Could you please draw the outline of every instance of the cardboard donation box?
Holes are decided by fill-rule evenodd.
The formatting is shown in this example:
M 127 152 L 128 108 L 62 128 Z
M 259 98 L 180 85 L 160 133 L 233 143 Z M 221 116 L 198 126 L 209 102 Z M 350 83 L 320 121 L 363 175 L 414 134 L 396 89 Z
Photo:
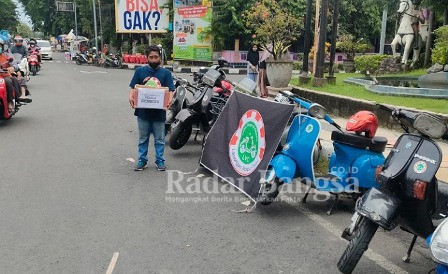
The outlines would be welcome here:
M 134 95 L 133 97 L 136 108 L 147 109 L 168 109 L 169 105 L 173 98 L 173 92 L 170 92 L 168 88 L 164 87 L 156 87 L 158 88 L 148 86 L 140 85 L 136 85 L 134 91 Z

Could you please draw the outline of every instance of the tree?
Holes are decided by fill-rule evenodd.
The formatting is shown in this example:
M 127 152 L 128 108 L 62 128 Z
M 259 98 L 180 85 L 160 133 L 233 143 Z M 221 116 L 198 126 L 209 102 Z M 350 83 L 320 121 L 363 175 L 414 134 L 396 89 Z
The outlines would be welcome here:
M 244 18 L 246 25 L 252 33 L 256 35 L 257 41 L 272 54 L 275 60 L 279 59 L 286 50 L 291 46 L 292 42 L 296 41 L 301 33 L 303 26 L 302 17 L 300 20 L 298 15 L 293 13 L 284 7 L 280 1 L 272 0 L 260 0 L 254 4 L 251 8 L 244 13 Z M 271 50 L 267 45 L 272 45 Z
M 353 35 L 355 39 L 365 38 L 372 42 L 380 36 L 381 26 L 381 17 L 383 6 L 375 0 L 344 0 L 346 1 L 341 1 L 340 16 L 339 20 L 341 29 L 341 33 L 349 34 Z
M 26 23 L 20 22 L 17 26 L 16 30 L 16 34 L 19 35 L 23 37 L 27 37 L 29 38 L 34 36 L 32 30 Z
M 15 31 L 18 21 L 16 11 L 17 6 L 16 5 L 12 0 L 0 0 L 0 29 L 6 29 L 12 32 Z

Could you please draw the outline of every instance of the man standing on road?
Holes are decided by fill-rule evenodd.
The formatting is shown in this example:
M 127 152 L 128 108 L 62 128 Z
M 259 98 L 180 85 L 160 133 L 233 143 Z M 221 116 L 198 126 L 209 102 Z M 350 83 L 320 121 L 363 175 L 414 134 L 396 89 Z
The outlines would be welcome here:
M 138 149 L 139 157 L 138 162 L 135 168 L 135 171 L 141 171 L 147 167 L 148 158 L 147 157 L 149 140 L 151 132 L 154 134 L 155 154 L 156 158 L 155 163 L 158 171 L 166 171 L 164 155 L 165 141 L 165 124 L 166 114 L 165 110 L 157 109 L 135 109 L 134 115 L 137 116 L 137 120 L 139 132 L 139 140 Z M 156 46 L 151 46 L 148 51 L 147 57 L 149 66 L 144 66 L 137 69 L 129 85 L 131 89 L 129 96 L 129 101 L 132 107 L 135 108 L 134 93 L 134 87 L 138 84 L 144 84 L 145 79 L 153 77 L 158 79 L 163 87 L 167 87 L 171 91 L 175 90 L 173 78 L 170 71 L 164 68 L 160 67 L 161 61 L 161 54 L 160 49 Z

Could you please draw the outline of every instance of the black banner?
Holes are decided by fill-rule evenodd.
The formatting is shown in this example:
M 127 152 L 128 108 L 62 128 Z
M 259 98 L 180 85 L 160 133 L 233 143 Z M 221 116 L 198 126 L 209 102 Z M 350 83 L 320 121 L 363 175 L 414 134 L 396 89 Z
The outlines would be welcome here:
M 260 187 L 259 181 L 274 154 L 294 106 L 279 103 L 243 94 L 235 91 L 231 96 L 215 124 L 209 133 L 207 137 L 201 160 L 202 165 L 239 189 L 254 200 L 257 198 Z

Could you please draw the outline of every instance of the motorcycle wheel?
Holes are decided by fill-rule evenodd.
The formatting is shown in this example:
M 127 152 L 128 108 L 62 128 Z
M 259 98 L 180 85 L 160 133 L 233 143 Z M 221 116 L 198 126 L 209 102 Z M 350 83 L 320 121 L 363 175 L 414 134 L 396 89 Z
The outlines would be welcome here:
M 30 70 L 31 70 L 32 75 L 35 76 L 37 72 L 35 66 L 32 66 Z
M 379 226 L 364 216 L 358 227 L 355 231 L 349 243 L 343 254 L 339 260 L 337 266 L 340 272 L 345 273 L 352 273 L 361 258 L 363 254 L 368 248 L 369 244 L 377 230 Z
M 76 64 L 78 65 L 82 65 L 82 62 L 78 59 L 76 59 Z
M 258 198 L 258 202 L 259 202 L 263 205 L 268 205 L 272 203 L 276 199 L 279 194 L 279 190 L 281 186 L 283 183 L 279 178 L 275 177 L 272 181 L 268 182 L 265 183 L 261 190 Z
M 187 123 L 178 121 L 174 121 L 174 126 L 170 135 L 169 141 L 171 149 L 176 150 L 177 150 L 183 147 L 188 141 L 191 135 L 192 131 L 192 127 L 191 123 Z

